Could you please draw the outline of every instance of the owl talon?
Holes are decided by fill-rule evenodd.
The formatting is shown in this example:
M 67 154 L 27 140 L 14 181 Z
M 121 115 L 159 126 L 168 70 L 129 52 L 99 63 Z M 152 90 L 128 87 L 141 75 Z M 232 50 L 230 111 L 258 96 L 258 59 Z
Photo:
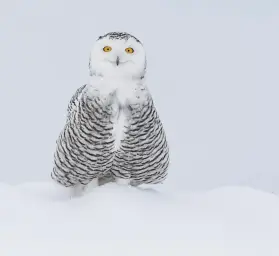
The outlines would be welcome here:
M 130 179 L 116 178 L 116 183 L 119 185 L 130 185 Z

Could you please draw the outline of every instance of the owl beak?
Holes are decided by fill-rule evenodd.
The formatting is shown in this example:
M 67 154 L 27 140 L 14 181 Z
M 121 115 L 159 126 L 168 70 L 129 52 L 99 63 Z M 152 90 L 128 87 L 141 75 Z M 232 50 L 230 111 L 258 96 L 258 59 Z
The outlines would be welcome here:
M 117 56 L 116 61 L 116 65 L 118 66 L 120 62 L 120 60 L 119 56 Z

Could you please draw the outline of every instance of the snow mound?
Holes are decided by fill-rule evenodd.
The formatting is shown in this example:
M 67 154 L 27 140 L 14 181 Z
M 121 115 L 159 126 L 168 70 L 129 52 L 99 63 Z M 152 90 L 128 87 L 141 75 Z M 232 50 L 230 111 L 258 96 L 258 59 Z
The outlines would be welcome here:
M 150 189 L 140 189 L 110 184 L 97 188 L 92 192 L 80 198 L 70 199 L 63 189 L 57 187 L 52 183 L 30 183 L 17 186 L 10 186 L 0 183 L 0 199 L 1 203 L 0 218 L 0 249 L 1 255 L 8 256 L 26 255 L 31 256 L 98 255 L 160 255 L 219 256 L 236 255 L 240 256 L 259 255 L 267 256 L 279 255 L 279 198 L 274 195 L 243 187 L 226 187 L 199 194 L 177 194 L 170 192 L 162 192 Z

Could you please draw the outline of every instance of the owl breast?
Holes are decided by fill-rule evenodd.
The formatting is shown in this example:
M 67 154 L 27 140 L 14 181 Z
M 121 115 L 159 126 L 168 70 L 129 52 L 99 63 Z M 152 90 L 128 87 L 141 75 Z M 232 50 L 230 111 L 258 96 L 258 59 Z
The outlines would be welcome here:
M 121 144 L 121 142 L 125 137 L 125 132 L 127 131 L 128 121 L 127 115 L 125 115 L 123 107 L 121 105 L 117 105 L 117 113 L 113 127 L 112 134 L 114 138 L 114 150 L 116 151 L 120 148 Z

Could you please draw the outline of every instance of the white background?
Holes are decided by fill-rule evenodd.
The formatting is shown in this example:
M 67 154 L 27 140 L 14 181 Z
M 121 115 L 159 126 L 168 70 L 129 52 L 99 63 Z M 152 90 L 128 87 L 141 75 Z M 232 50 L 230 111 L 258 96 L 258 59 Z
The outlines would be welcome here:
M 198 0 L 194 1 L 182 0 L 143 0 L 139 1 L 111 0 L 85 0 L 81 1 L 59 0 L 32 1 L 1 0 L 0 5 L 0 154 L 1 158 L 0 181 L 11 183 L 20 183 L 28 181 L 48 180 L 51 171 L 56 139 L 65 122 L 67 104 L 77 88 L 87 82 L 89 51 L 97 37 L 111 31 L 126 31 L 138 37 L 145 44 L 148 60 L 148 83 L 167 133 L 171 149 L 171 164 L 169 178 L 166 184 L 188 190 L 206 189 L 223 185 L 248 185 L 272 192 L 279 192 L 279 86 L 279 2 L 275 0 L 256 1 L 248 0 Z

